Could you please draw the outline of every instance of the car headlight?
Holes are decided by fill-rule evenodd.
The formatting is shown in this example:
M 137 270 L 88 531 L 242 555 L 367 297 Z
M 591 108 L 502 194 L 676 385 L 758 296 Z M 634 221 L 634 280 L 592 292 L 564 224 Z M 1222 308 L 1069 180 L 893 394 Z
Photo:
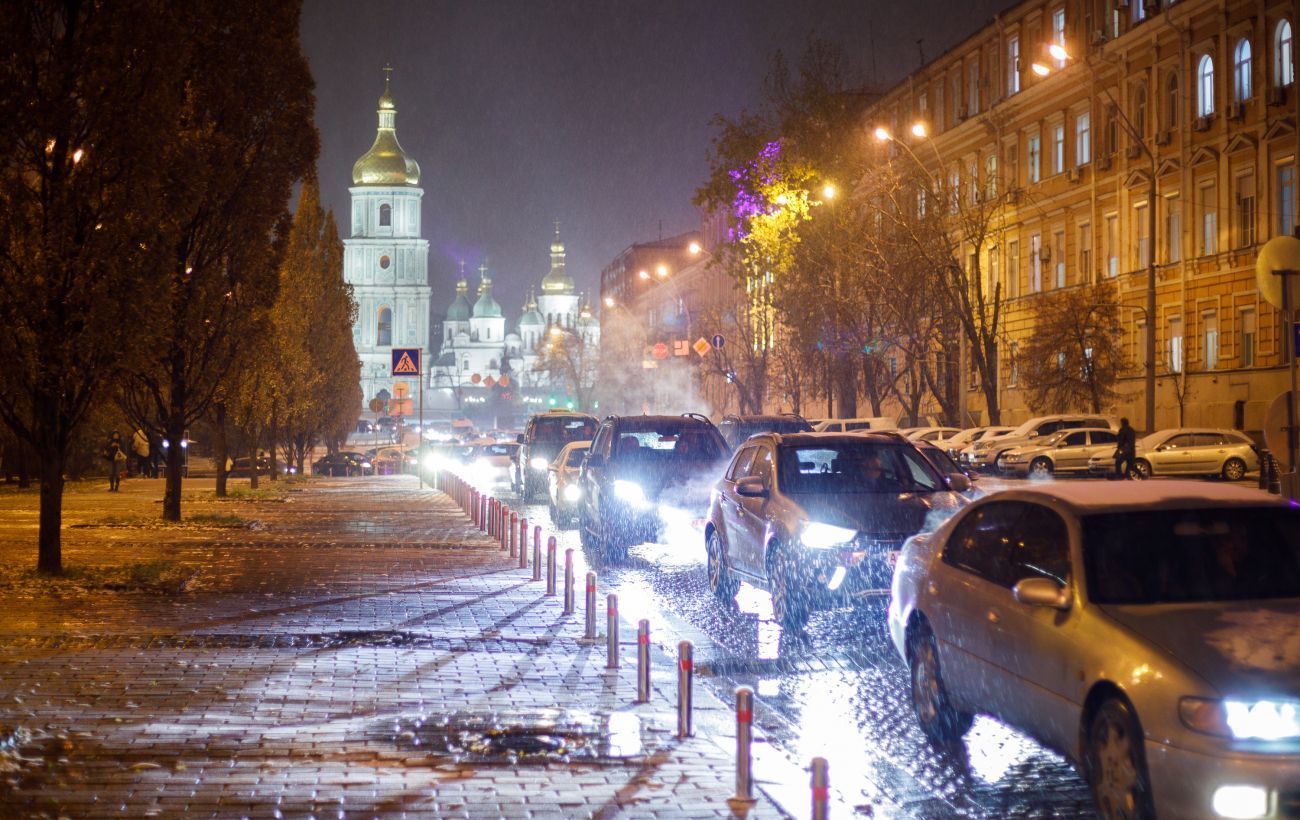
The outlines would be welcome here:
M 1226 738 L 1272 740 L 1288 739 L 1300 737 L 1300 700 L 1265 700 L 1247 701 L 1227 699 L 1219 700 L 1185 697 L 1178 702 L 1181 721 L 1189 728 L 1203 733 Z
M 829 549 L 846 543 L 852 540 L 857 534 L 856 530 L 817 522 L 808 522 L 803 525 L 800 531 L 800 542 L 806 547 L 813 549 Z
M 575 484 L 567 484 L 562 491 L 562 496 L 565 501 L 574 502 L 580 499 L 582 494 L 581 487 Z
M 545 470 L 549 466 L 549 462 L 545 457 L 537 456 L 530 459 L 529 464 L 532 469 L 537 470 Z
M 1024 455 L 1011 453 L 1013 454 L 1005 454 L 1002 458 L 1002 460 L 1008 463 L 1017 463 L 1026 460 Z
M 614 482 L 614 489 L 616 497 L 632 506 L 645 507 L 650 504 L 641 486 L 635 482 L 619 479 Z
M 360 466 L 364 469 L 368 469 L 373 465 L 369 462 L 362 462 Z
M 424 457 L 424 465 L 426 469 L 433 470 L 438 470 L 439 460 L 434 454 L 429 454 Z

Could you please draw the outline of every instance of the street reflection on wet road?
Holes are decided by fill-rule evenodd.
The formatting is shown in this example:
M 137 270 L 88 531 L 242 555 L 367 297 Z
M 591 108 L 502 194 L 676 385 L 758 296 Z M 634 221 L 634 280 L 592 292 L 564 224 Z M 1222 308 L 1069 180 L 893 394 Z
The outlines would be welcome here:
M 621 614 L 629 620 L 650 619 L 652 640 L 674 651 L 678 639 L 692 640 L 701 681 L 730 704 L 735 686 L 751 686 L 756 692 L 756 718 L 772 744 L 802 768 L 814 755 L 828 758 L 835 788 L 865 815 L 915 817 L 1088 817 L 1094 814 L 1087 785 L 1065 759 L 998 721 L 981 715 L 960 745 L 938 750 L 926 741 L 911 710 L 908 673 L 889 642 L 885 622 L 886 597 L 873 599 L 856 608 L 814 613 L 802 634 L 787 634 L 773 619 L 770 595 L 743 582 L 731 606 L 722 605 L 708 591 L 701 519 L 688 511 L 666 510 L 667 530 L 661 542 L 633 546 L 626 560 L 607 567 L 583 552 L 577 530 L 552 530 L 546 504 L 515 506 L 508 483 L 485 488 L 560 540 L 561 550 L 573 547 L 578 574 L 592 567 L 599 575 L 600 594 L 618 593 Z

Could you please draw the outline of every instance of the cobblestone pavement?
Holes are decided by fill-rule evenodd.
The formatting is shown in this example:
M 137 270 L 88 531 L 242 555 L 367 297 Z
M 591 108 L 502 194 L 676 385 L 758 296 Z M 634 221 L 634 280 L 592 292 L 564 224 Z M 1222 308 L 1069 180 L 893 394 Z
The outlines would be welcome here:
M 0 617 L 0 814 L 20 816 L 179 816 L 700 817 L 731 816 L 733 720 L 725 705 L 697 686 L 696 737 L 679 742 L 674 737 L 676 684 L 670 660 L 656 647 L 651 701 L 635 706 L 634 629 L 624 623 L 621 670 L 606 671 L 604 643 L 582 642 L 582 613 L 570 616 L 441 495 L 417 488 L 414 477 L 321 480 L 223 502 L 212 498 L 211 482 L 189 481 L 183 527 L 155 523 L 162 482 L 132 479 L 114 496 L 95 484 L 70 487 L 65 512 L 65 580 L 35 578 L 36 494 L 0 490 L 0 588 L 8 604 Z M 808 776 L 794 767 L 773 766 L 783 779 L 761 785 L 805 812 Z M 750 816 L 780 816 L 784 813 L 762 794 Z

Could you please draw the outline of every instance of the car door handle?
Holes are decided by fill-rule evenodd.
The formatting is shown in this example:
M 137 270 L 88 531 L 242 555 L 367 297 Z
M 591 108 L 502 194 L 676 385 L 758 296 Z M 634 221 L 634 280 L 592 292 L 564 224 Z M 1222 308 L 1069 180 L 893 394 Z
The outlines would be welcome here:
M 996 624 L 1000 622 L 1000 616 L 996 610 L 990 609 L 987 613 L 987 618 L 988 622 L 992 624 Z

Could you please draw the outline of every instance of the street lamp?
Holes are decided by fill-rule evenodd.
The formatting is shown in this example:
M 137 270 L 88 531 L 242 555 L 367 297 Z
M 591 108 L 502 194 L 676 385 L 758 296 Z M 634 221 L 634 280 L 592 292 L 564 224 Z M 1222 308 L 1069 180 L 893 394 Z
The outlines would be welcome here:
M 823 186 L 822 195 L 824 200 L 832 200 L 836 196 L 837 190 L 833 184 L 828 183 Z
M 1146 311 L 1147 319 L 1145 339 L 1145 420 L 1148 433 L 1155 431 L 1155 398 L 1156 378 L 1155 329 L 1157 276 L 1156 267 L 1156 250 L 1157 158 L 1146 141 L 1108 89 L 1103 86 L 1102 90 L 1124 127 L 1126 133 L 1148 158 L 1150 168 L 1148 184 L 1147 219 L 1147 262 Z M 1048 45 L 1048 51 L 1052 58 L 1063 64 L 1071 58 L 1068 51 L 1056 42 Z M 1035 63 L 1032 70 L 1040 76 L 1046 76 L 1051 70 L 1046 66 Z M 1082 63 L 1089 69 L 1094 81 L 1098 80 L 1096 69 L 1086 60 Z M 1106 146 L 1112 149 L 1116 146 Z

